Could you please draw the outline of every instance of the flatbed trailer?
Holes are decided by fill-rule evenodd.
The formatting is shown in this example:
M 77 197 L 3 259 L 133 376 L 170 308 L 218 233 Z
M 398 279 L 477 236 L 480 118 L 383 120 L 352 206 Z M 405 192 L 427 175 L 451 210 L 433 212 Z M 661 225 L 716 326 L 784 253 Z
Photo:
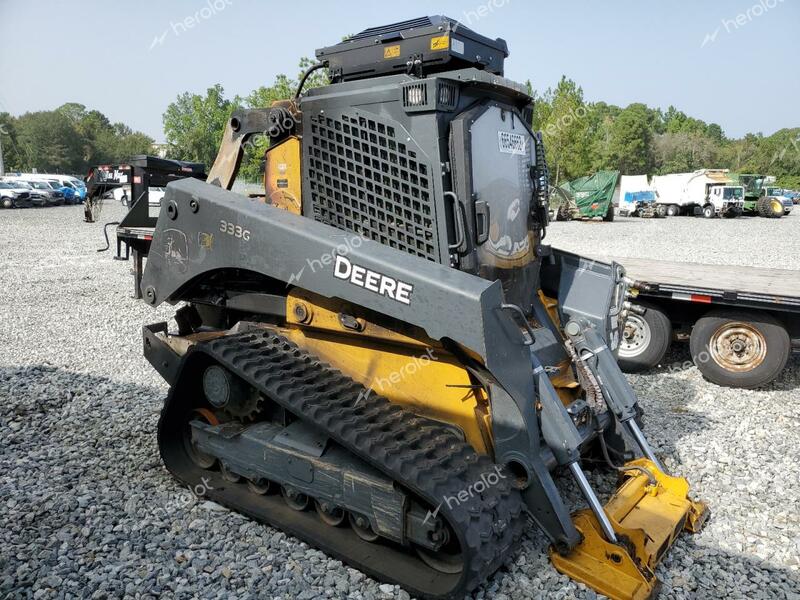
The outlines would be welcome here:
M 800 352 L 800 271 L 766 268 L 673 262 L 636 258 L 592 256 L 602 262 L 616 261 L 624 267 L 628 277 L 638 282 L 638 295 L 631 302 L 645 310 L 629 313 L 619 354 L 619 362 L 626 372 L 642 371 L 660 364 L 672 341 L 689 341 L 693 362 L 707 379 L 722 386 L 752 388 L 764 385 L 775 379 L 784 368 L 792 352 Z

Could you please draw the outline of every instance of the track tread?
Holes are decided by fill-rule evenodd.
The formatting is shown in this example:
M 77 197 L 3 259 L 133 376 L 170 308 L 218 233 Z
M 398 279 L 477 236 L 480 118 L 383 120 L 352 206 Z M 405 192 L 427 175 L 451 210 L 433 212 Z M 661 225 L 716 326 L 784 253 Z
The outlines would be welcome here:
M 332 439 L 407 488 L 434 507 L 439 506 L 439 512 L 457 532 L 461 539 L 464 564 L 460 583 L 447 597 L 457 597 L 474 589 L 500 567 L 520 539 L 526 520 L 521 494 L 505 479 L 479 493 L 472 487 L 482 476 L 494 471 L 495 465 L 489 457 L 480 455 L 446 428 L 421 419 L 408 410 L 371 391 L 273 331 L 263 331 L 231 335 L 196 345 L 194 349 L 208 354 L 296 416 L 325 431 Z M 460 503 L 443 501 L 471 489 L 468 500 Z

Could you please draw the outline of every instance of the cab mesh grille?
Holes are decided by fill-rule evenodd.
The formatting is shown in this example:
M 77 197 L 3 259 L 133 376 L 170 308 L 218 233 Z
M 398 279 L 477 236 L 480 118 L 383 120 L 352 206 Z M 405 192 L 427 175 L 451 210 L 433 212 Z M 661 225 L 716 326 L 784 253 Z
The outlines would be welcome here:
M 337 117 L 319 115 L 310 117 L 310 132 L 306 132 L 306 176 L 311 194 L 313 217 L 319 221 L 417 256 L 438 262 L 439 254 L 429 164 L 419 160 L 415 151 L 399 140 L 394 126 L 369 117 L 352 114 L 343 114 Z

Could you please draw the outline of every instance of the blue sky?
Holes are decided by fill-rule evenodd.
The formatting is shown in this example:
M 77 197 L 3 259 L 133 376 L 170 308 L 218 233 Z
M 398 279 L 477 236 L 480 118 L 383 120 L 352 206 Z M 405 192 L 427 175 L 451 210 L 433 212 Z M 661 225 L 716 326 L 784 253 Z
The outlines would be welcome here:
M 183 91 L 201 92 L 219 81 L 228 95 L 245 94 L 262 84 L 270 85 L 278 72 L 296 76 L 298 58 L 365 28 L 429 14 L 446 14 L 485 35 L 507 39 L 511 54 L 506 64 L 506 76 L 519 81 L 530 79 L 538 91 L 554 85 L 563 73 L 582 86 L 587 101 L 602 100 L 623 106 L 635 101 L 665 108 L 671 104 L 693 116 L 719 123 L 730 137 L 750 131 L 769 134 L 781 128 L 800 126 L 800 67 L 800 0 L 754 0 L 646 2 L 629 0 L 540 2 L 517 0 L 469 0 L 382 2 L 272 2 L 249 0 L 164 0 L 112 1 L 0 0 L 0 109 L 14 113 L 55 108 L 66 101 L 77 101 L 163 141 L 161 117 L 168 103 Z

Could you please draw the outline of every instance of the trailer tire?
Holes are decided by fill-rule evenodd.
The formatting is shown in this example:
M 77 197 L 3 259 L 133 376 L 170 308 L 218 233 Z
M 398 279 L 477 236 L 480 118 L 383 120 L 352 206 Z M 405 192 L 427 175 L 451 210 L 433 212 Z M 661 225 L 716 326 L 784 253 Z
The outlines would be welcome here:
M 681 211 L 681 210 L 679 206 L 674 204 L 671 204 L 667 207 L 666 212 L 667 216 L 679 216 Z
M 668 317 L 657 305 L 638 300 L 637 304 L 647 309 L 644 315 L 638 315 L 631 313 L 627 318 L 621 343 L 618 352 L 618 363 L 623 371 L 629 373 L 640 372 L 655 367 L 661 362 L 669 347 L 672 340 L 672 326 Z
M 614 220 L 614 208 L 613 204 L 609 204 L 609 205 L 605 214 L 603 217 L 603 221 L 608 222 L 613 222 Z
M 760 311 L 726 310 L 713 310 L 695 322 L 690 338 L 690 351 L 695 364 L 706 379 L 721 386 L 744 388 L 754 388 L 762 386 L 776 378 L 785 367 L 791 352 L 791 342 L 787 331 L 781 322 L 768 313 Z

